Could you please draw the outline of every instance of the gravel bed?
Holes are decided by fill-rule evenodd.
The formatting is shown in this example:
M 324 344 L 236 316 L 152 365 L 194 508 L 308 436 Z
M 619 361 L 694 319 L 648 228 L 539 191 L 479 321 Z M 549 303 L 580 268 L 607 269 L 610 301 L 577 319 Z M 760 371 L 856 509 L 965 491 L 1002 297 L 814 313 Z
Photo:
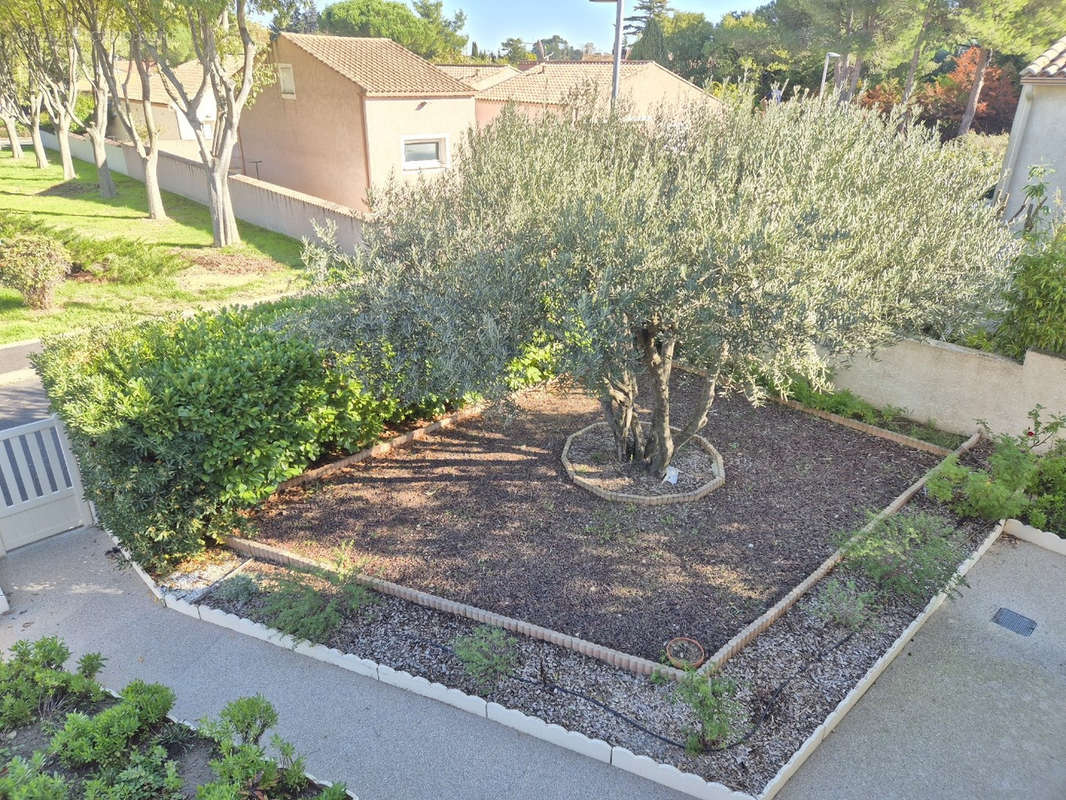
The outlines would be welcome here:
M 375 602 L 355 617 L 348 617 L 325 644 L 433 680 L 653 758 L 739 790 L 757 794 L 918 614 L 922 608 L 895 601 L 879 608 L 874 622 L 854 633 L 834 623 L 820 620 L 810 609 L 824 587 L 825 580 L 725 666 L 722 674 L 736 684 L 734 732 L 723 751 L 694 755 L 643 732 L 588 701 L 509 678 L 487 691 L 475 684 L 450 648 L 456 637 L 470 634 L 477 626 L 473 622 L 385 596 L 375 595 Z M 515 674 L 532 682 L 546 680 L 609 705 L 658 735 L 683 743 L 695 721 L 689 709 L 675 698 L 674 686 L 626 672 L 569 650 L 523 637 L 514 637 L 520 664 Z M 260 592 L 237 598 L 226 591 L 226 583 L 203 598 L 208 605 L 269 624 L 263 609 L 266 593 L 274 579 L 290 571 L 257 561 L 242 572 L 258 581 Z M 960 522 L 972 551 L 991 531 L 987 522 Z M 945 511 L 932 501 L 919 496 L 904 513 L 920 510 Z M 325 582 L 317 580 L 318 589 L 333 591 Z
M 179 599 L 195 600 L 210 586 L 220 580 L 248 559 L 223 548 L 214 548 L 176 565 L 168 575 L 156 579 L 159 587 L 166 593 Z

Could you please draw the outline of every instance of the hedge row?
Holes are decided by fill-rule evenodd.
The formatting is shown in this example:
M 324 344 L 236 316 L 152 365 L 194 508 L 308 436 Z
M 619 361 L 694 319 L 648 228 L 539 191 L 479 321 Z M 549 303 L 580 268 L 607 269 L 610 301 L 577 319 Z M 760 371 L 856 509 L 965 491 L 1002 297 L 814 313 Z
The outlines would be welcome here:
M 237 512 L 255 505 L 326 452 L 359 450 L 379 437 L 385 425 L 431 409 L 403 407 L 381 380 L 371 392 L 353 375 L 367 374 L 368 364 L 356 370 L 321 353 L 306 338 L 289 331 L 278 308 L 269 304 L 249 309 L 201 314 L 187 319 L 172 318 L 117 330 L 100 330 L 48 340 L 35 363 L 57 413 L 65 422 L 82 471 L 87 498 L 95 503 L 101 520 L 142 563 L 157 570 L 201 550 L 207 542 L 241 522 Z

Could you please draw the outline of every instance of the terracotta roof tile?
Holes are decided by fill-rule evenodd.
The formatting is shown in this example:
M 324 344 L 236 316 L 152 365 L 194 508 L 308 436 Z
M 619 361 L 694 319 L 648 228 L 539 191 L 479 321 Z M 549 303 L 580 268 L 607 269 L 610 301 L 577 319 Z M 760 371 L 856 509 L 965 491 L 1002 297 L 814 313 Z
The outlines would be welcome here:
M 520 74 L 511 64 L 438 64 L 437 67 L 458 80 L 477 90 L 483 90 L 516 76 Z
M 1043 53 L 1030 65 L 1023 70 L 1021 74 L 1022 78 L 1056 78 L 1066 80 L 1066 36 L 1064 36 Z
M 473 89 L 390 39 L 285 33 L 281 36 L 358 85 L 370 96 L 473 96 Z
M 555 105 L 564 104 L 586 89 L 591 89 L 597 96 L 610 92 L 613 76 L 613 65 L 609 62 L 584 61 L 580 62 L 543 62 L 522 71 L 519 75 L 478 93 L 479 99 Z M 621 64 L 620 81 L 623 87 L 629 81 L 651 67 L 651 61 L 626 61 Z
M 134 63 L 120 58 L 115 61 L 116 78 L 120 94 L 126 96 L 129 101 L 140 101 L 142 97 L 140 76 Z M 191 95 L 196 91 L 200 84 L 203 74 L 202 66 L 198 60 L 193 60 L 174 67 L 174 73 L 185 89 Z M 149 83 L 152 103 L 167 104 L 171 102 L 162 74 L 153 64 L 149 72 Z M 78 91 L 83 92 L 91 92 L 91 86 L 87 80 L 83 79 L 78 82 Z M 240 67 L 240 61 L 233 61 L 233 72 Z

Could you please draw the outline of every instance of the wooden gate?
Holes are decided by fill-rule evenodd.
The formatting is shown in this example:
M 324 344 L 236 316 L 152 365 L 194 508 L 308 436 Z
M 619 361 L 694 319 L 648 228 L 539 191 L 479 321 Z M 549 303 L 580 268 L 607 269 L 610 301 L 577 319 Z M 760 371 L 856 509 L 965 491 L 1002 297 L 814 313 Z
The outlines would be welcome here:
M 0 553 L 70 529 L 93 523 L 91 508 L 84 498 L 77 464 L 72 455 L 62 423 L 54 415 L 46 419 L 15 427 L 0 430 Z

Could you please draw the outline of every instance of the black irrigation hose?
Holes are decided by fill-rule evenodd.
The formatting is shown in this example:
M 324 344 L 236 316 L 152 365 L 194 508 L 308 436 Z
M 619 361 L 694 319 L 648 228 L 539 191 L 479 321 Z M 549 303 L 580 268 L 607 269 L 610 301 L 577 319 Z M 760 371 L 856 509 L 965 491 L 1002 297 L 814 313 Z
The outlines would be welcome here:
M 852 631 L 828 648 L 821 651 L 802 668 L 786 678 L 778 685 L 748 732 L 732 743 L 718 747 L 704 749 L 704 752 L 722 752 L 736 747 L 748 741 L 762 725 L 775 706 L 785 688 L 795 679 L 807 673 L 824 658 L 841 647 L 853 638 L 857 631 Z M 669 745 L 683 749 L 688 749 L 685 744 L 651 731 L 636 720 L 596 699 L 578 691 L 561 686 L 545 679 L 535 680 L 511 674 L 507 678 L 550 691 L 558 691 L 593 704 L 642 732 Z M 404 637 L 414 640 L 455 656 L 454 649 L 415 635 L 404 635 Z

